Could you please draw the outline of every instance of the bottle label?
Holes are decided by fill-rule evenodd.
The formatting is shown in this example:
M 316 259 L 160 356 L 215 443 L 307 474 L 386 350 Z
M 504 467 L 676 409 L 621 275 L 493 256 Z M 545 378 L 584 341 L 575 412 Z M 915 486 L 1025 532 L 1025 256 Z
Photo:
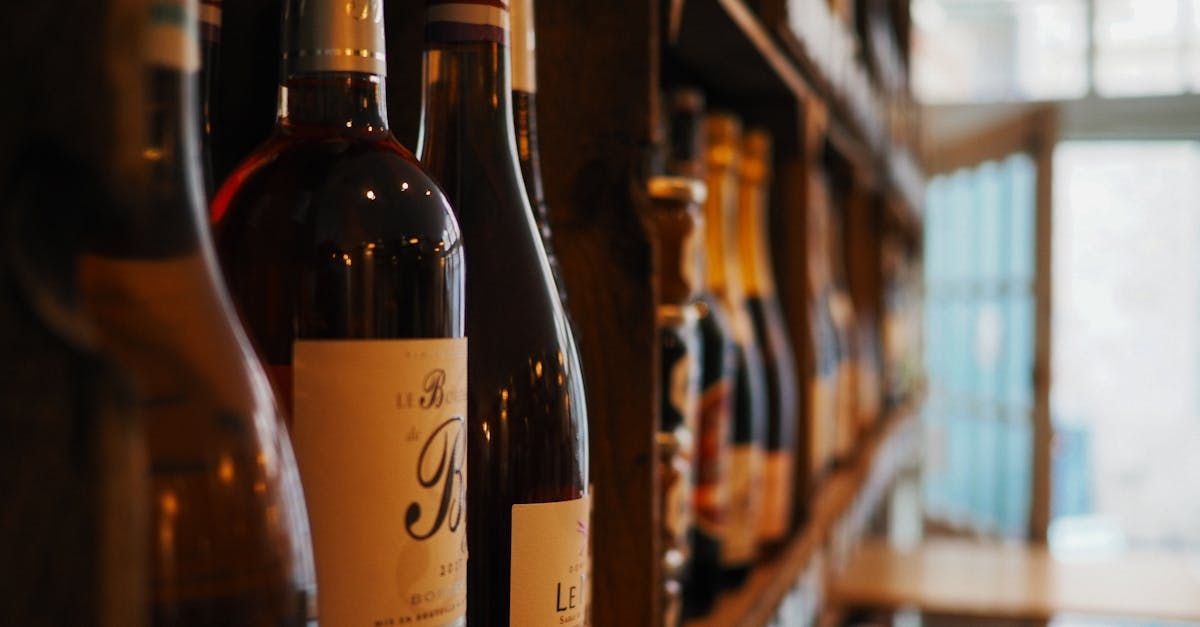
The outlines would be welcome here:
M 852 453 L 857 440 L 857 403 L 856 362 L 852 360 L 844 360 L 839 365 L 837 372 L 836 409 L 837 422 L 835 442 L 837 457 L 844 458 Z
M 144 49 L 145 61 L 149 65 L 182 72 L 194 72 L 200 69 L 200 53 L 197 35 L 198 8 L 196 0 L 154 0 L 151 4 Z
M 761 493 L 763 474 L 763 451 L 761 447 L 750 444 L 734 446 L 730 455 L 729 490 L 729 504 L 726 531 L 722 548 L 722 563 L 727 566 L 741 566 L 750 563 L 755 557 L 757 546 L 759 517 L 761 513 Z
M 782 540 L 786 535 L 790 526 L 792 510 L 794 474 L 794 457 L 791 451 L 771 451 L 766 454 L 763 475 L 763 498 L 761 522 L 759 529 L 759 536 L 768 541 Z
M 428 41 L 442 43 L 477 42 L 493 42 L 507 45 L 510 28 L 510 20 L 507 0 L 427 0 L 426 37 Z
M 589 565 L 590 519 L 590 495 L 571 500 L 558 502 L 512 505 L 512 520 L 510 615 L 509 624 L 514 627 L 583 627 L 585 620 L 587 603 L 586 594 Z
M 721 380 L 704 389 L 700 404 L 694 503 L 695 522 L 700 531 L 712 538 L 720 538 L 725 521 L 728 504 L 729 440 L 731 417 L 731 387 L 727 381 Z
M 457 626 L 465 624 L 466 594 L 466 408 L 467 342 L 466 338 L 407 340 L 300 340 L 294 343 L 293 391 L 294 413 L 293 440 L 312 528 L 322 624 L 354 626 L 394 625 Z

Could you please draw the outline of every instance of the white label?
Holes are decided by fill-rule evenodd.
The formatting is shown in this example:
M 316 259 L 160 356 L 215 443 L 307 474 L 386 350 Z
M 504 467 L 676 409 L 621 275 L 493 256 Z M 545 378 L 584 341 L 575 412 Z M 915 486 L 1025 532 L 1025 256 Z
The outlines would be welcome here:
M 514 627 L 580 627 L 585 624 L 590 532 L 590 495 L 569 501 L 512 505 L 512 520 L 510 615 L 509 625 Z
M 723 564 L 734 567 L 746 565 L 753 560 L 756 554 L 759 518 L 761 514 L 761 495 L 763 463 L 763 450 L 755 445 L 744 444 L 733 447 L 730 455 L 729 498 L 728 516 L 721 556 Z
M 150 8 L 150 17 L 146 34 L 145 48 L 146 62 L 151 65 L 184 72 L 194 72 L 200 69 L 200 57 L 197 24 L 199 7 L 196 0 L 154 0 Z
M 293 441 L 311 522 L 318 583 L 320 623 L 337 627 L 373 627 L 377 625 L 464 626 L 466 599 L 466 408 L 467 341 L 463 338 L 420 340 L 307 340 L 295 342 L 293 381 L 294 413 Z
M 536 93 L 536 38 L 533 0 L 513 0 L 510 6 L 511 26 L 512 90 L 533 94 Z

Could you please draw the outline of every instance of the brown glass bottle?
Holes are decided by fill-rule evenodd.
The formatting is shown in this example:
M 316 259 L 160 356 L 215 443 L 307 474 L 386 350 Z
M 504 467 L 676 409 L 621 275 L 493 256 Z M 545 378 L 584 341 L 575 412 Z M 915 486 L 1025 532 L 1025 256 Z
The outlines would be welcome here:
M 779 300 L 776 294 L 769 233 L 769 197 L 772 153 L 770 136 L 760 128 L 748 131 L 743 139 L 737 227 L 738 245 L 747 304 L 757 340 L 762 352 L 768 403 L 768 415 L 763 484 L 763 510 L 758 532 L 760 542 L 770 548 L 785 541 L 792 527 L 793 499 L 796 478 L 795 463 L 799 409 L 795 360 Z
M 215 136 L 213 132 L 215 108 L 214 99 L 216 86 L 220 79 L 219 53 L 222 23 L 222 0 L 200 0 L 200 9 L 201 65 L 199 81 L 199 104 L 201 139 L 201 162 L 206 198 L 214 195 L 216 182 L 214 178 L 212 158 L 214 150 L 212 143 Z
M 684 582 L 683 610 L 685 618 L 697 617 L 708 613 L 723 587 L 721 549 L 728 506 L 728 486 L 737 349 L 723 305 L 708 291 L 706 246 L 706 218 L 702 213 L 696 217 L 694 261 L 700 293 L 697 300 L 701 355 L 700 372 L 701 390 L 697 421 L 693 500 L 694 523 L 690 535 L 690 558 Z M 704 173 L 704 96 L 694 88 L 677 88 L 670 93 L 669 139 L 667 169 L 671 174 L 700 181 Z
M 837 422 L 834 452 L 836 459 L 841 462 L 848 461 L 856 449 L 860 429 L 858 401 L 858 371 L 859 355 L 856 317 L 846 278 L 844 217 L 848 186 L 839 180 L 837 185 L 830 181 L 831 195 L 826 227 L 827 251 L 829 258 L 830 278 L 829 307 L 834 328 L 839 357 L 838 366 L 836 404 Z
M 452 3 L 428 2 L 420 159 L 443 187 L 455 210 L 467 246 L 466 329 L 473 347 L 468 372 L 469 484 L 468 622 L 473 625 L 582 625 L 585 619 L 587 554 L 590 535 L 587 407 L 575 344 L 565 317 L 522 180 L 513 128 L 512 93 L 509 74 L 508 13 L 503 3 L 485 0 Z
M 539 149 L 537 115 L 536 38 L 534 14 L 534 0 L 513 0 L 510 4 L 512 23 L 512 75 L 514 126 L 518 159 L 524 184 L 553 277 L 558 289 L 560 300 L 566 305 L 566 291 L 552 241 L 549 212 L 544 193 Z
M 741 146 L 741 124 L 733 115 L 722 113 L 709 113 L 705 119 L 707 184 L 709 195 L 705 203 L 707 272 L 706 276 L 710 290 L 724 305 L 729 316 L 733 338 L 737 346 L 737 369 L 729 473 L 729 504 L 722 545 L 722 560 L 728 586 L 735 587 L 743 582 L 757 557 L 758 531 L 762 510 L 762 483 L 765 457 L 768 403 L 763 363 L 744 291 L 736 236 L 738 171 Z
M 659 303 L 657 309 L 661 371 L 659 389 L 662 402 L 658 437 L 660 492 L 659 510 L 662 527 L 663 612 L 662 625 L 677 626 L 682 618 L 683 578 L 689 557 L 689 538 L 692 525 L 693 471 L 696 461 L 695 447 L 699 405 L 702 356 L 697 302 L 699 270 L 696 252 L 700 204 L 704 202 L 705 187 L 699 180 L 682 177 L 652 177 L 647 186 L 655 208 L 651 215 L 656 241 Z
M 146 19 L 142 40 L 113 42 L 127 55 L 141 41 L 146 66 L 134 71 L 129 63 L 110 65 L 111 77 L 131 98 L 117 124 L 110 173 L 118 202 L 98 205 L 78 267 L 83 306 L 104 346 L 133 378 L 146 431 L 150 470 L 150 488 L 151 619 L 154 625 L 303 625 L 315 617 L 312 563 L 307 519 L 292 453 L 267 382 L 234 315 L 215 263 L 204 214 L 194 103 L 198 50 L 196 1 L 154 0 L 137 3 Z
M 808 455 L 810 466 L 810 482 L 817 483 L 829 469 L 834 460 L 837 423 L 837 392 L 839 353 L 830 306 L 831 281 L 828 230 L 829 216 L 829 193 L 825 178 L 813 174 L 806 212 L 807 276 L 810 339 L 812 347 L 812 374 L 808 386 Z
M 458 226 L 440 189 L 389 131 L 384 96 L 385 68 L 382 3 L 363 3 L 361 12 L 347 13 L 339 0 L 298 0 L 287 4 L 284 22 L 284 77 L 274 135 L 239 167 L 221 189 L 213 207 L 219 255 L 239 311 L 273 373 L 277 391 L 293 407 L 292 433 L 313 525 L 318 584 L 322 590 L 321 621 L 327 624 L 402 624 L 436 614 L 443 625 L 465 624 L 466 344 L 464 333 L 464 261 Z M 332 50 L 365 50 L 351 57 L 318 53 Z

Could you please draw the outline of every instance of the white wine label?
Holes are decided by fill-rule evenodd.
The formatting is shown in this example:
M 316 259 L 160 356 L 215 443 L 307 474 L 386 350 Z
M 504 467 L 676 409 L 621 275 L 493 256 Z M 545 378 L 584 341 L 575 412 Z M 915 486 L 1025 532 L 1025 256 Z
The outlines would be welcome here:
M 536 69 L 536 41 L 534 13 L 534 0 L 513 0 L 510 7 L 511 21 L 512 90 L 533 94 L 537 92 Z
M 585 621 L 587 578 L 589 570 L 590 518 L 590 495 L 569 501 L 512 505 L 512 522 L 510 614 L 509 625 L 513 627 L 582 627 Z
M 467 342 L 466 338 L 407 340 L 301 340 L 294 343 L 293 391 L 294 413 L 292 436 L 312 528 L 321 624 L 339 627 L 372 627 L 379 625 L 458 626 L 465 625 L 466 593 L 466 408 Z
M 790 451 L 773 451 L 766 454 L 763 476 L 763 496 L 762 513 L 759 534 L 760 538 L 770 541 L 782 540 L 786 535 L 791 521 L 791 517 L 794 477 L 794 457 Z
M 729 502 L 727 522 L 723 539 L 721 561 L 728 566 L 739 566 L 747 564 L 753 560 L 756 554 L 758 533 L 758 519 L 761 514 L 761 495 L 763 464 L 763 451 L 758 445 L 742 444 L 733 447 L 730 457 L 729 490 Z
M 155 0 L 151 3 L 145 45 L 145 61 L 151 65 L 184 72 L 194 72 L 200 69 L 200 56 L 198 36 L 198 10 L 197 0 Z

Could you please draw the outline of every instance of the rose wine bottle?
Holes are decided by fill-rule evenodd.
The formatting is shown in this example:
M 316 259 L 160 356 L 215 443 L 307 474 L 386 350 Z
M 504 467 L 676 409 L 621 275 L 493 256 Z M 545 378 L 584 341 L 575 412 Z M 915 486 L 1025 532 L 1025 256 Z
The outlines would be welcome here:
M 271 369 L 278 394 L 292 405 L 292 434 L 312 523 L 317 579 L 322 592 L 320 618 L 324 625 L 464 625 L 466 608 L 466 407 L 467 341 L 464 336 L 464 257 L 458 226 L 443 193 L 389 130 L 384 91 L 386 71 L 382 3 L 333 0 L 291 0 L 284 6 L 284 70 L 274 135 L 239 166 L 221 188 L 212 209 L 219 255 L 241 316 Z
M 796 387 L 796 366 L 780 303 L 776 294 L 769 233 L 769 197 L 772 153 L 770 136 L 764 130 L 754 129 L 746 133 L 742 143 L 737 228 L 743 282 L 756 339 L 762 351 L 768 404 L 766 447 L 762 487 L 763 506 L 758 533 L 760 543 L 768 547 L 778 546 L 786 540 L 792 525 L 799 402 Z
M 737 185 L 741 144 L 741 125 L 738 119 L 728 113 L 711 113 L 705 118 L 707 179 L 709 196 L 705 203 L 708 265 L 707 275 L 712 293 L 721 300 L 728 314 L 733 338 L 737 346 L 737 370 L 730 459 L 728 512 L 724 532 L 721 557 L 727 586 L 736 587 L 744 581 L 758 554 L 758 530 L 762 509 L 762 485 L 765 460 L 768 405 L 763 362 L 744 290 L 736 237 Z
M 107 76 L 126 99 L 114 124 L 109 192 L 115 195 L 114 203 L 98 202 L 87 230 L 90 238 L 77 262 L 81 299 L 101 344 L 132 377 L 145 430 L 150 471 L 148 549 L 151 559 L 150 617 L 153 625 L 301 626 L 311 620 L 315 601 L 308 524 L 293 456 L 267 381 L 234 314 L 217 268 L 204 215 L 195 95 L 199 53 L 196 0 L 123 0 L 118 4 L 139 10 L 119 23 L 127 27 L 136 16 L 144 22 L 141 35 L 112 42 L 120 51 Z M 129 63 L 140 51 L 144 64 Z
M 468 371 L 469 499 L 468 621 L 472 626 L 503 625 L 529 627 L 582 625 L 585 619 L 585 590 L 590 535 L 587 406 L 575 347 L 522 180 L 513 125 L 507 4 L 498 0 L 446 1 L 428 1 L 420 159 L 442 186 L 454 208 L 467 246 L 466 328 L 473 345 Z
M 683 593 L 683 613 L 688 619 L 708 614 L 722 587 L 721 547 L 728 508 L 728 487 L 731 446 L 731 426 L 737 349 L 723 304 L 714 296 L 708 275 L 706 218 L 702 210 L 696 217 L 693 256 L 699 290 L 697 302 L 700 343 L 700 397 L 697 420 L 693 499 L 693 524 L 690 535 L 690 552 Z M 702 183 L 705 171 L 703 122 L 705 105 L 703 93 L 691 88 L 676 88 L 670 95 L 669 139 L 667 168 L 670 173 Z

